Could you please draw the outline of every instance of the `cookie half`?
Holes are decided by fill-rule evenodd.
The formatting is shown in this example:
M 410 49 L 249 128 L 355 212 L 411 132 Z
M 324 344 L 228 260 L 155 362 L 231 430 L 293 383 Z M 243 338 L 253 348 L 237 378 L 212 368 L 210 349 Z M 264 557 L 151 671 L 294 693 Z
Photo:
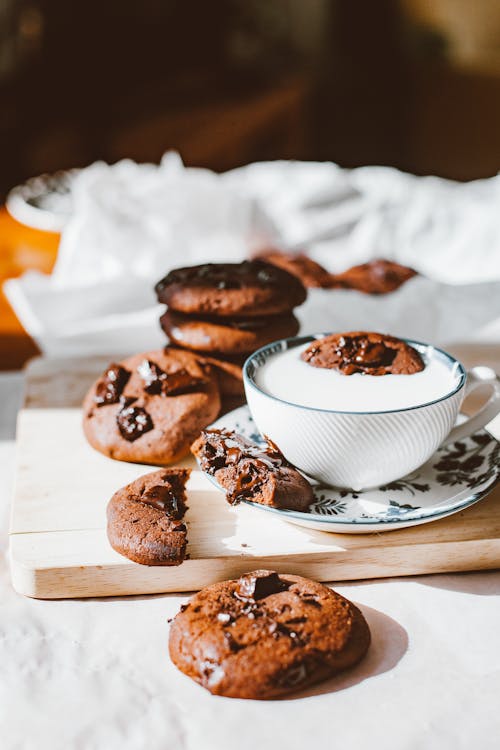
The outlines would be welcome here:
M 216 418 L 220 409 L 220 398 L 216 375 L 208 367 L 204 367 L 192 353 L 170 348 L 135 355 L 109 367 L 90 389 L 83 402 L 83 427 L 86 438 L 93 447 L 111 458 L 132 462 L 164 465 L 176 461 L 188 452 L 190 445 L 202 429 Z
M 283 315 L 245 318 L 222 318 L 212 317 L 200 318 L 195 315 L 188 315 L 169 309 L 160 317 L 160 325 L 172 342 L 178 346 L 204 353 L 218 353 L 232 356 L 249 353 L 275 340 L 295 336 L 299 330 L 299 324 L 292 312 Z
M 206 264 L 182 268 L 171 271 L 167 276 L 157 283 L 155 288 L 159 301 L 168 305 L 173 311 L 191 314 L 195 313 L 227 317 L 235 316 L 248 317 L 274 315 L 288 312 L 306 300 L 306 290 L 298 279 L 284 270 L 259 260 L 236 263 Z
M 184 469 L 163 469 L 143 476 L 116 492 L 111 499 L 107 508 L 107 533 L 110 544 L 120 554 L 137 563 L 152 566 L 169 566 L 181 564 L 184 560 L 187 540 L 187 529 L 182 519 L 186 510 L 186 501 L 185 486 L 191 471 Z
M 237 698 L 268 699 L 287 694 L 327 678 L 356 664 L 367 652 L 370 642 L 370 632 L 365 619 L 359 609 L 345 598 L 323 585 L 303 577 L 263 570 L 252 572 L 238 579 L 220 582 L 203 589 L 189 600 L 171 624 L 169 643 L 170 657 L 178 669 L 214 694 Z
M 232 431 L 211 429 L 202 431 L 200 435 L 191 448 L 199 463 L 201 470 L 213 476 L 226 492 L 226 498 L 230 504 L 235 504 L 243 500 L 247 500 L 269 506 L 305 512 L 314 500 L 313 490 L 309 483 L 285 458 L 278 448 L 269 439 L 265 448 Z

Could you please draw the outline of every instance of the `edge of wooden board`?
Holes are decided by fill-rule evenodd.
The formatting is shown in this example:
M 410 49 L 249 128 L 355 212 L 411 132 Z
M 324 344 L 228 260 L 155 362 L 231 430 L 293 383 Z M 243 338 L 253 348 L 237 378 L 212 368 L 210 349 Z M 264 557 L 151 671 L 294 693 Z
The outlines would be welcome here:
M 197 589 L 224 579 L 237 577 L 252 569 L 271 568 L 283 573 L 297 574 L 328 582 L 453 572 L 486 570 L 500 567 L 500 539 L 495 538 L 442 542 L 438 547 L 431 543 L 416 544 L 411 547 L 387 546 L 382 553 L 379 547 L 375 560 L 373 547 L 361 547 L 330 552 L 309 553 L 306 560 L 302 554 L 250 557 L 246 555 L 187 560 L 179 567 L 148 567 L 125 561 L 112 564 L 82 566 L 34 568 L 19 555 L 22 534 L 11 538 L 10 554 L 11 574 L 14 589 L 22 595 L 40 599 L 61 599 L 189 592 L 193 590 L 192 580 L 197 579 Z M 405 552 L 404 562 L 401 555 L 402 548 Z M 442 561 L 445 550 L 447 561 Z

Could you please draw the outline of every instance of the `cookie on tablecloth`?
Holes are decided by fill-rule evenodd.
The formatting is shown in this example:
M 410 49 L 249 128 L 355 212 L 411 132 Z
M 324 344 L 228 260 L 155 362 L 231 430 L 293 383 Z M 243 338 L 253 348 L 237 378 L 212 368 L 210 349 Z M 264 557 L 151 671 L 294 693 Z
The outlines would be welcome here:
M 367 652 L 370 642 L 370 630 L 360 610 L 348 600 L 320 583 L 301 577 L 264 570 L 251 572 L 238 579 L 220 582 L 201 590 L 184 605 L 171 624 L 169 646 L 171 659 L 178 669 L 214 694 L 235 698 L 266 699 L 284 695 L 325 679 L 356 664 Z

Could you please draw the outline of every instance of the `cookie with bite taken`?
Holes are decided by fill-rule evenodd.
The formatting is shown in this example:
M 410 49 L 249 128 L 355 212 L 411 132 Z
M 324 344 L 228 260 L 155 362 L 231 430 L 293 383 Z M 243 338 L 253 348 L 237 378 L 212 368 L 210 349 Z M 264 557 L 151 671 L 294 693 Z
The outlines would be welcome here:
M 153 566 L 168 566 L 181 564 L 184 560 L 187 540 L 187 527 L 182 521 L 186 508 L 186 497 L 185 486 L 191 471 L 184 469 L 163 469 L 143 476 L 117 491 L 107 505 L 107 533 L 110 544 L 120 554 L 137 563 Z
M 191 449 L 199 463 L 201 470 L 213 476 L 218 483 L 225 491 L 228 502 L 232 505 L 244 500 L 274 507 L 305 512 L 314 500 L 313 490 L 309 483 L 285 458 L 278 448 L 269 439 L 265 448 L 234 432 L 226 430 L 203 430 Z

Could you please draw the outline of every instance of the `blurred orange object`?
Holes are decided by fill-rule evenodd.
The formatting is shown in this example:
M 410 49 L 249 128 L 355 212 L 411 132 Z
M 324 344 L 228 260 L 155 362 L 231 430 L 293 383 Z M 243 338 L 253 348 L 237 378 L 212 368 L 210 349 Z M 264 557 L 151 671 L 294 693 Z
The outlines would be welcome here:
M 0 287 L 6 279 L 21 275 L 26 270 L 35 269 L 45 273 L 50 273 L 55 262 L 60 236 L 56 233 L 41 231 L 24 226 L 12 218 L 3 206 L 0 210 Z M 38 347 L 22 326 L 0 288 L 0 370 L 11 370 L 21 368 L 27 359 L 39 353 Z

